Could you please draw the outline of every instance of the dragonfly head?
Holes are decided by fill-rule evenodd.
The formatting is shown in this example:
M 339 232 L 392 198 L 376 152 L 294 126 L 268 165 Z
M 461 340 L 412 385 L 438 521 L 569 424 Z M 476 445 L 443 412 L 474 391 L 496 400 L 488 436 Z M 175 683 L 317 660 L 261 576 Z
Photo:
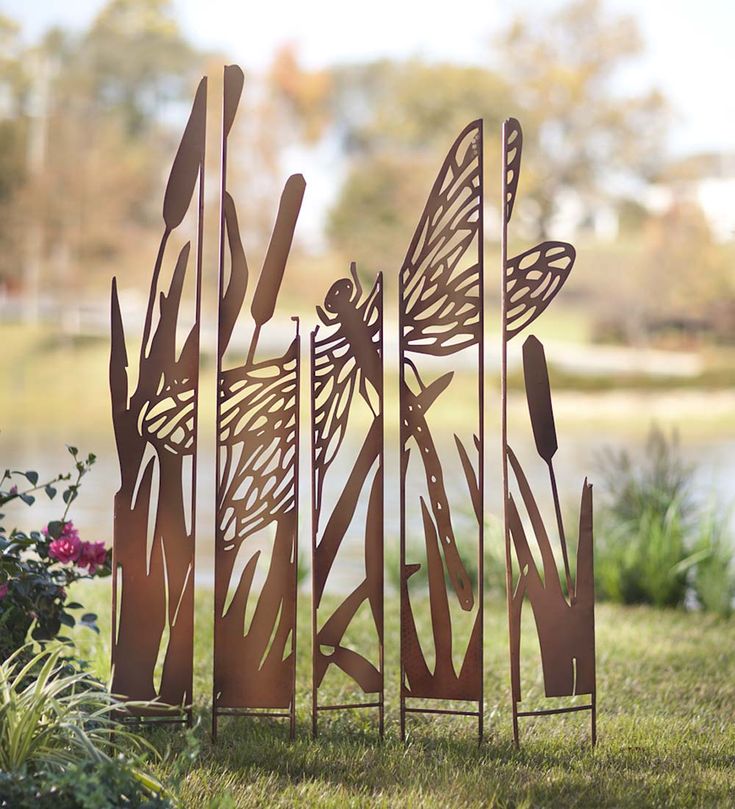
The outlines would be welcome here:
M 345 311 L 351 305 L 354 288 L 352 280 L 344 278 L 333 283 L 329 290 L 325 299 L 325 307 L 328 312 L 338 314 Z

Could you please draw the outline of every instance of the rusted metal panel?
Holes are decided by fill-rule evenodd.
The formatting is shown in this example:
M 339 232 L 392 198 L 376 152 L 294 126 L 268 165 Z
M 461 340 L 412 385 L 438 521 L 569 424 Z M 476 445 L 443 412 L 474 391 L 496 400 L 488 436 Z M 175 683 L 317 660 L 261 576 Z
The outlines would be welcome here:
M 251 339 L 245 363 L 233 362 L 226 352 L 234 329 L 242 325 L 241 311 L 247 295 L 248 267 L 239 231 L 235 202 L 227 187 L 227 147 L 245 79 L 239 66 L 225 67 L 223 107 L 216 418 L 216 487 L 213 733 L 216 737 L 218 715 L 289 717 L 291 738 L 295 733 L 296 596 L 297 591 L 300 340 L 297 321 L 295 338 L 282 356 L 260 358 L 257 349 L 261 330 L 273 316 L 305 188 L 302 175 L 292 175 L 285 184 L 272 234 L 250 306 Z M 259 575 L 262 581 L 259 588 L 253 585 Z
M 183 713 L 191 720 L 193 648 L 193 611 L 196 498 L 197 430 L 202 254 L 202 228 L 207 79 L 201 79 L 191 113 L 171 169 L 163 204 L 164 229 L 153 271 L 138 363 L 136 389 L 129 394 L 128 358 L 116 278 L 112 284 L 110 382 L 113 421 L 122 480 L 114 504 L 112 659 L 112 691 L 132 700 L 159 700 L 160 706 L 143 712 L 150 717 L 174 717 Z M 176 256 L 172 255 L 170 238 L 193 207 L 197 223 L 197 251 L 192 257 L 191 242 L 186 242 Z M 190 265 L 194 264 L 193 320 L 181 349 L 177 345 L 177 331 L 182 329 L 180 311 Z M 170 284 L 161 281 L 173 263 Z
M 353 262 L 350 276 L 333 283 L 318 311 L 321 324 L 311 334 L 312 542 L 312 733 L 317 736 L 318 711 L 360 707 L 378 707 L 380 733 L 382 737 L 384 728 L 383 606 L 384 590 L 383 566 L 384 456 L 383 421 L 383 302 L 382 275 L 377 278 L 371 290 L 364 294 Z M 319 610 L 338 553 L 348 533 L 360 535 L 364 559 L 364 577 L 321 624 Z M 378 694 L 377 702 L 352 703 L 348 705 L 318 705 L 319 688 L 331 664 L 346 673 L 366 694 Z M 367 602 L 375 629 L 372 659 L 368 649 L 355 649 L 345 641 L 345 634 L 359 609 Z M 361 446 L 348 474 L 340 464 L 340 450 L 348 433 Z M 355 424 L 355 412 L 361 406 L 369 421 L 366 430 Z M 325 488 L 333 490 L 329 506 L 324 505 Z M 364 518 L 357 507 L 366 503 Z
M 596 740 L 596 704 L 592 488 L 585 478 L 581 495 L 576 570 L 572 573 L 554 468 L 558 444 L 547 365 L 543 345 L 533 334 L 523 343 L 523 370 L 526 396 L 537 455 L 547 466 L 554 509 L 554 528 L 561 552 L 564 574 L 562 585 L 551 540 L 554 533 L 547 525 L 519 460 L 509 445 L 507 423 L 507 364 L 508 342 L 531 324 L 546 309 L 566 281 L 575 260 L 574 247 L 564 242 L 546 241 L 514 257 L 507 258 L 508 227 L 516 198 L 521 162 L 523 137 L 519 121 L 510 118 L 503 124 L 502 225 L 502 379 L 501 383 L 503 487 L 506 569 L 514 741 L 518 744 L 518 718 L 590 710 L 593 745 Z M 589 704 L 519 712 L 518 706 L 521 701 L 520 646 L 522 608 L 526 598 L 531 604 L 538 635 L 546 697 L 568 697 L 590 694 Z M 524 522 L 529 525 L 541 558 L 540 572 L 530 548 Z M 510 487 L 511 470 L 527 520 L 523 520 Z M 514 578 L 513 555 L 517 562 L 517 574 Z
M 483 400 L 483 162 L 482 121 L 475 121 L 464 128 L 452 146 L 434 184 L 399 275 L 400 434 L 401 560 L 401 683 L 400 702 L 401 736 L 405 738 L 406 714 L 434 710 L 407 706 L 406 699 L 457 700 L 477 702 L 477 711 L 445 711 L 477 717 L 480 739 L 483 726 L 483 517 L 483 463 L 484 441 Z M 448 450 L 435 440 L 431 423 L 453 383 L 454 371 L 443 372 L 437 361 L 461 353 L 476 357 L 474 417 L 455 424 L 454 444 Z M 458 546 L 455 512 L 451 508 L 443 468 L 451 461 L 464 479 L 468 510 L 475 517 L 477 541 L 462 550 L 477 553 L 477 573 L 473 578 L 467 570 Z M 427 569 L 434 658 L 433 668 L 428 665 L 415 620 L 417 597 L 410 581 L 424 563 Z M 448 579 L 461 610 L 471 614 L 471 627 L 460 665 L 455 665 L 453 630 Z M 424 562 L 408 561 L 407 530 L 407 521 L 420 519 Z

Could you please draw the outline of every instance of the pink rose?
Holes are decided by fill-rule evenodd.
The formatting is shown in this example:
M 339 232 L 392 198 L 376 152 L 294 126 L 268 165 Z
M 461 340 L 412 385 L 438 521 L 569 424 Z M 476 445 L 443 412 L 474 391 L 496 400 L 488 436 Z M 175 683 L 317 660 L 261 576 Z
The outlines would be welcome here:
M 0 600 L 4 599 L 7 595 L 9 590 L 9 585 L 6 581 L 6 583 L 0 584 Z
M 64 564 L 76 562 L 80 555 L 81 549 L 81 541 L 77 538 L 59 538 L 50 542 L 49 549 L 49 556 Z
M 74 527 L 73 522 L 70 521 L 65 523 L 59 537 L 49 544 L 49 555 L 63 564 L 75 562 L 79 559 L 82 548 L 82 544 L 78 532 Z M 48 535 L 47 527 L 43 532 Z
M 81 568 L 87 568 L 90 574 L 94 574 L 98 568 L 104 566 L 107 558 L 107 554 L 105 546 L 103 542 L 83 542 L 77 564 Z

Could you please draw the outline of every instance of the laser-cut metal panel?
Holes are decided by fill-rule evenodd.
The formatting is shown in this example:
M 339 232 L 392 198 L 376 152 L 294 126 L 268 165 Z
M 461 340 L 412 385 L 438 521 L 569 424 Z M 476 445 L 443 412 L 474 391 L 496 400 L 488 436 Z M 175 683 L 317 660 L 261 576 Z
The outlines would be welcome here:
M 201 80 L 167 184 L 163 208 L 164 229 L 152 277 L 134 392 L 129 393 L 128 360 L 116 278 L 112 284 L 110 382 L 113 420 L 122 482 L 114 498 L 112 691 L 135 700 L 160 698 L 161 709 L 146 711 L 151 715 L 172 713 L 165 706 L 189 707 L 192 696 L 193 610 L 199 344 L 200 322 L 202 220 L 207 78 Z M 174 258 L 168 248 L 170 238 L 194 205 L 197 215 L 198 234 L 196 254 L 192 256 L 191 244 L 187 241 L 176 257 L 170 284 L 162 284 L 161 277 Z M 176 331 L 182 327 L 179 314 L 190 264 L 195 264 L 194 319 L 182 348 L 177 348 Z M 156 684 L 156 667 L 161 666 L 160 684 Z
M 300 175 L 291 176 L 284 187 L 273 231 L 250 307 L 251 335 L 245 363 L 233 363 L 227 352 L 234 329 L 242 322 L 241 311 L 248 288 L 248 267 L 239 232 L 235 203 L 227 190 L 227 142 L 245 80 L 238 66 L 227 66 L 224 75 L 217 395 L 216 413 L 217 425 L 215 560 L 215 620 L 213 733 L 220 713 L 249 713 L 248 709 L 288 709 L 287 713 L 268 714 L 290 717 L 292 736 L 295 730 L 295 679 L 298 487 L 299 343 L 298 323 L 295 338 L 282 356 L 258 358 L 257 346 L 261 328 L 272 318 L 306 184 Z
M 340 668 L 366 693 L 379 693 L 379 702 L 364 704 L 379 708 L 381 735 L 383 728 L 383 507 L 384 448 L 383 443 L 383 302 L 382 275 L 378 277 L 372 289 L 364 294 L 362 289 L 353 262 L 350 278 L 343 278 L 333 284 L 325 297 L 324 306 L 317 309 L 321 324 L 312 334 L 311 348 L 312 446 L 312 551 L 313 734 L 317 730 L 318 690 L 330 665 Z M 348 532 L 361 535 L 364 549 L 364 578 L 325 620 L 320 621 L 319 609 L 337 555 Z M 369 604 L 375 629 L 376 647 L 372 663 L 367 650 L 358 651 L 344 641 L 345 634 L 360 607 Z M 361 444 L 349 474 L 340 462 L 340 450 L 347 435 Z M 369 426 L 360 439 L 355 437 L 353 398 L 369 415 Z M 325 489 L 338 493 L 330 507 L 324 504 Z M 360 503 L 367 503 L 364 518 L 355 516 Z M 318 329 L 328 327 L 324 335 Z
M 422 709 L 405 707 L 406 697 L 478 701 L 476 713 L 482 733 L 482 621 L 483 401 L 483 206 L 482 121 L 475 121 L 463 130 L 448 153 L 429 196 L 399 276 L 399 311 L 401 470 L 401 728 L 405 736 L 405 712 Z M 452 358 L 452 363 L 474 364 L 477 394 L 474 424 L 465 422 L 448 448 L 441 445 L 431 428 L 432 417 L 451 393 L 454 373 L 439 366 Z M 458 510 L 452 511 L 444 467 L 451 461 L 459 471 L 465 502 L 476 520 L 477 541 L 464 548 L 465 553 L 477 552 L 479 573 L 475 583 L 463 563 L 455 524 Z M 433 669 L 428 665 L 415 620 L 411 578 L 424 564 L 427 568 L 434 657 Z M 475 613 L 461 665 L 453 661 L 453 627 L 448 588 L 463 611 Z M 425 553 L 422 561 L 407 561 L 407 535 L 410 525 L 417 525 Z M 411 481 L 418 482 L 421 491 L 417 494 Z
M 596 693 L 595 666 L 592 487 L 585 478 L 581 496 L 576 572 L 572 573 L 553 463 L 558 447 L 547 364 L 542 343 L 532 334 L 523 344 L 523 367 L 526 396 L 537 455 L 546 464 L 554 507 L 554 521 L 564 569 L 564 587 L 560 578 L 549 530 L 519 460 L 509 445 L 507 426 L 507 343 L 538 317 L 553 300 L 571 271 L 575 257 L 574 247 L 564 242 L 544 242 L 514 257 L 507 258 L 507 233 L 518 189 L 522 148 L 522 131 L 519 122 L 510 118 L 503 126 L 503 191 L 504 203 L 502 227 L 502 442 L 506 565 L 514 735 L 518 744 L 518 717 L 585 709 L 591 710 L 593 744 L 596 737 Z M 591 705 L 536 711 L 517 711 L 521 696 L 520 655 L 521 615 L 524 600 L 530 601 L 538 634 L 546 697 L 568 697 L 590 693 Z M 543 575 L 539 572 L 526 536 L 527 521 L 540 554 Z M 525 513 L 525 522 L 510 489 L 509 471 L 511 470 Z M 513 553 L 517 561 L 517 576 L 513 576 Z

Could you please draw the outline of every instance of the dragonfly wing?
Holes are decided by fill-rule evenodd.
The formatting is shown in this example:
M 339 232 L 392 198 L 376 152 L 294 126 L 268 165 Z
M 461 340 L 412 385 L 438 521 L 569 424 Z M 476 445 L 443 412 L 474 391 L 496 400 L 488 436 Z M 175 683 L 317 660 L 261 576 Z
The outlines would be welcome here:
M 314 339 L 313 375 L 314 379 L 314 409 L 313 413 L 314 435 L 314 458 L 317 488 L 317 502 L 321 504 L 321 496 L 324 479 L 331 464 L 338 453 L 347 431 L 350 407 L 358 376 L 358 367 L 354 356 L 349 351 L 349 345 L 346 338 L 328 334 L 324 339 Z
M 574 247 L 567 242 L 546 241 L 508 260 L 506 264 L 505 283 L 505 291 L 507 303 L 506 321 L 507 339 L 510 339 L 524 329 L 544 311 L 564 284 L 573 266 L 576 255 Z
M 297 344 L 295 340 L 282 357 L 224 371 L 220 380 L 219 444 L 222 455 L 219 485 L 218 518 L 223 537 L 228 545 L 241 541 L 260 530 L 294 506 L 294 493 L 292 461 L 296 439 L 296 404 L 298 379 Z
M 475 121 L 467 126 L 453 144 L 436 179 L 401 269 L 401 301 L 403 320 L 403 341 L 407 350 L 425 354 L 448 355 L 477 343 L 479 339 L 480 306 L 481 302 L 479 249 L 482 196 L 482 121 Z
M 505 121 L 503 128 L 503 153 L 504 175 L 503 187 L 504 193 L 504 215 L 506 223 L 510 221 L 516 197 L 520 172 L 523 136 L 521 126 L 517 119 L 511 117 Z

